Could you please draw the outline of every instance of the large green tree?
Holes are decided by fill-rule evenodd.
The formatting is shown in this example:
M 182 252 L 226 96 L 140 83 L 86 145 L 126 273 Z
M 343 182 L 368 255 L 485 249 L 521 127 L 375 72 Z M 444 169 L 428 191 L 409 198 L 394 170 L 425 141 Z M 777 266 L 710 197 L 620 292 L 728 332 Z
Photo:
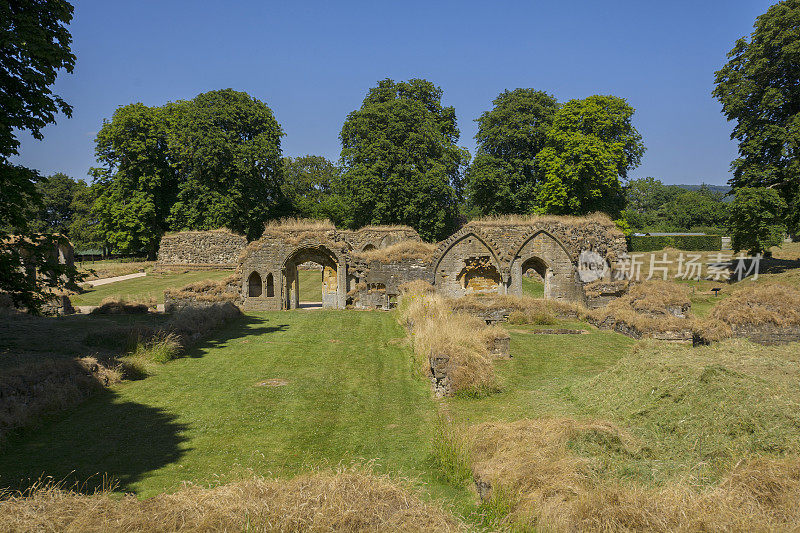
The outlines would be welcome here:
M 169 224 L 172 229 L 209 229 L 225 227 L 247 235 L 250 239 L 260 237 L 267 220 L 288 214 L 288 204 L 282 192 L 283 174 L 280 140 L 284 133 L 267 105 L 243 92 L 226 89 L 201 94 L 190 101 L 174 105 L 174 121 L 168 129 L 168 143 L 170 155 L 179 173 L 177 201 L 171 206 Z
M 33 231 L 42 232 L 58 233 L 69 235 L 69 228 L 75 216 L 73 201 L 80 190 L 87 187 L 85 182 L 75 180 L 62 173 L 57 173 L 47 178 L 40 180 L 37 184 L 37 191 L 41 199 L 41 203 L 37 212 L 32 214 L 29 226 Z
M 302 218 L 329 219 L 336 223 L 342 223 L 347 216 L 343 211 L 341 199 L 335 191 L 338 183 L 340 173 L 335 164 L 321 156 L 309 155 L 295 158 L 287 157 L 283 158 L 284 168 L 284 176 L 283 191 L 291 205 L 293 214 Z
M 762 187 L 758 188 L 743 187 L 736 190 L 735 198 L 730 208 L 729 229 L 732 239 L 732 247 L 735 253 L 746 249 L 751 255 L 768 253 L 770 248 L 781 244 L 787 227 L 782 221 L 782 215 L 786 205 L 776 190 Z
M 33 233 L 26 218 L 41 206 L 41 196 L 35 185 L 40 178 L 37 171 L 10 163 L 8 158 L 19 153 L 20 142 L 17 136 L 20 131 L 27 131 L 36 139 L 42 139 L 41 129 L 54 122 L 59 111 L 69 117 L 72 108 L 50 89 L 61 69 L 71 73 L 76 58 L 70 50 L 71 36 L 67 27 L 72 18 L 73 8 L 68 2 L 61 0 L 16 0 L 12 2 L 0 2 L 0 128 L 0 291 L 10 295 L 16 305 L 37 312 L 47 299 L 51 290 L 74 286 L 77 275 L 75 269 L 59 265 L 53 251 L 63 237 Z M 23 264 L 36 267 L 26 269 Z
M 556 112 L 552 127 L 547 133 L 546 146 L 537 156 L 536 162 L 541 172 L 541 180 L 536 189 L 536 210 L 543 213 L 566 215 L 578 215 L 596 211 L 603 211 L 617 218 L 625 204 L 623 184 L 627 180 L 628 172 L 639 165 L 645 149 L 640 135 L 631 122 L 635 110 L 624 99 L 613 96 L 596 95 L 580 100 L 570 100 Z
M 124 253 L 146 252 L 154 258 L 162 234 L 167 230 L 208 229 L 226 227 L 254 238 L 262 234 L 264 221 L 288 213 L 288 205 L 281 189 L 283 178 L 280 143 L 283 132 L 267 105 L 245 93 L 228 89 L 201 94 L 189 101 L 180 101 L 153 108 L 139 103 L 118 108 L 110 121 L 105 121 L 96 139 L 97 161 L 103 165 L 92 170 L 98 192 L 95 208 L 106 241 L 115 250 Z
M 154 258 L 161 235 L 169 229 L 167 218 L 178 194 L 178 175 L 168 147 L 167 138 L 168 132 L 175 120 L 176 106 L 151 107 L 138 103 L 118 108 L 110 121 L 105 121 L 95 140 L 97 161 L 103 166 L 91 169 L 99 193 L 93 207 L 101 223 L 104 239 L 118 253 L 138 253 L 145 251 L 150 257 Z
M 539 178 L 537 174 L 536 157 L 545 146 L 547 135 L 559 105 L 554 97 L 542 91 L 520 88 L 512 91 L 505 90 L 493 102 L 493 109 L 485 112 L 477 119 L 478 131 L 475 137 L 478 143 L 476 156 L 467 173 L 466 180 L 470 203 L 484 214 L 528 213 L 533 209 L 536 197 L 536 188 Z
M 401 82 L 385 79 L 370 89 L 360 109 L 350 113 L 343 126 L 340 137 L 342 145 L 341 160 L 344 172 L 341 179 L 341 193 L 348 209 L 347 224 L 352 227 L 374 224 L 406 224 L 412 226 L 427 240 L 441 239 L 453 229 L 457 213 L 457 195 L 455 190 L 468 155 L 456 144 L 459 137 L 454 108 L 441 105 L 442 90 L 429 81 L 418 79 Z
M 728 61 L 716 74 L 716 86 L 712 94 L 722 103 L 722 110 L 728 120 L 735 123 L 731 138 L 738 142 L 738 157 L 732 163 L 733 176 L 729 182 L 735 187 L 774 187 L 788 205 L 786 213 L 789 230 L 794 233 L 800 232 L 800 0 L 785 0 L 775 4 L 756 20 L 750 39 L 740 38 L 728 55 Z

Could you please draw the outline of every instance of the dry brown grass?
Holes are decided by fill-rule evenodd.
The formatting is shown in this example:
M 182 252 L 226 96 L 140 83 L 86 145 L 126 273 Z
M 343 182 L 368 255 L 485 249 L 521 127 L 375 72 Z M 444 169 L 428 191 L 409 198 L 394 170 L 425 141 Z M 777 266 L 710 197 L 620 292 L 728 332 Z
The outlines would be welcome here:
M 336 230 L 334 225 L 329 219 L 315 219 L 293 218 L 283 218 L 283 219 L 271 221 L 265 224 L 265 231 L 270 233 L 274 232 L 293 231 L 321 231 Z
M 691 305 L 688 288 L 677 283 L 651 280 L 646 282 L 632 284 L 628 293 L 605 306 L 588 312 L 586 316 L 593 323 L 613 327 L 617 324 L 624 324 L 637 330 L 642 334 L 692 329 L 695 323 L 686 317 Z M 676 312 L 685 316 L 677 316 Z
M 106 297 L 101 301 L 100 305 L 91 311 L 91 314 L 138 314 L 147 313 L 150 308 L 155 308 L 156 304 L 154 299 L 146 303 L 130 301 L 124 298 L 118 299 L 111 297 Z
M 762 284 L 755 282 L 746 285 L 736 290 L 728 297 L 718 302 L 712 310 L 711 316 L 728 324 L 737 326 L 750 325 L 773 324 L 779 326 L 800 326 L 800 289 L 794 286 L 778 284 Z
M 575 303 L 533 298 L 528 296 L 519 296 L 495 294 L 470 294 L 460 298 L 449 300 L 449 304 L 456 310 L 476 314 L 485 314 L 500 311 L 505 311 L 509 313 L 517 313 L 534 316 L 538 313 L 545 313 L 559 317 L 576 318 L 583 317 L 586 312 L 585 308 Z
M 51 531 L 78 532 L 124 531 L 128 532 L 303 531 L 342 531 L 346 532 L 411 531 L 445 532 L 466 530 L 465 525 L 441 507 L 422 501 L 407 480 L 398 480 L 360 468 L 350 468 L 332 472 L 317 472 L 301 475 L 289 480 L 254 478 L 210 488 L 188 485 L 173 494 L 164 494 L 145 500 L 128 495 L 120 499 L 105 493 L 86 495 L 60 490 L 51 486 L 41 487 L 27 494 L 8 497 L 1 505 L 3 518 L 0 522 L 0 531 L 15 532 Z
M 376 261 L 384 263 L 398 262 L 404 260 L 420 260 L 427 261 L 431 260 L 436 250 L 436 245 L 414 240 L 405 240 L 381 249 L 374 249 L 363 252 L 355 252 L 351 255 L 356 259 L 368 262 Z
M 496 338 L 508 335 L 499 327 L 488 327 L 483 320 L 467 314 L 454 312 L 443 297 L 428 291 L 422 283 L 410 287 L 406 286 L 400 300 L 400 320 L 411 330 L 413 348 L 422 372 L 430 377 L 433 360 L 439 358 L 447 359 L 446 367 L 452 393 L 483 394 L 497 390 L 498 386 L 494 370 L 493 358 L 488 347 Z M 420 292 L 412 291 L 416 287 Z
M 420 279 L 416 279 L 411 281 L 400 284 L 398 287 L 401 293 L 420 294 L 435 294 L 435 288 L 432 284 Z
M 659 488 L 651 488 L 632 483 L 601 479 L 596 472 L 601 466 L 598 459 L 579 456 L 571 451 L 570 443 L 578 439 L 590 440 L 632 454 L 639 453 L 639 444 L 625 432 L 610 422 L 563 419 L 540 419 L 489 423 L 471 427 L 467 433 L 469 459 L 475 478 L 484 488 L 491 487 L 491 495 L 487 494 L 485 508 L 499 527 L 539 529 L 549 531 L 780 531 L 797 529 L 800 519 L 800 459 L 793 457 L 778 459 L 757 458 L 741 461 L 719 485 L 703 491 L 679 480 Z
M 232 302 L 239 298 L 238 293 L 233 292 L 229 289 L 229 285 L 234 284 L 238 279 L 237 275 L 232 275 L 222 280 L 205 280 L 192 283 L 178 289 L 169 289 L 165 290 L 165 297 L 198 301 L 205 302 Z
M 176 231 L 166 232 L 162 237 L 170 238 L 179 235 L 189 234 L 193 234 L 197 235 L 209 233 L 228 233 L 241 236 L 241 234 L 224 227 L 217 228 L 208 230 L 190 230 Z
M 362 227 L 354 231 L 354 233 L 364 232 L 371 231 L 390 232 L 405 231 L 412 231 L 417 232 L 412 227 L 405 225 L 371 225 Z
M 590 224 L 597 224 L 612 229 L 618 228 L 612 220 L 607 214 L 598 212 L 582 216 L 529 215 L 512 215 L 490 216 L 474 219 L 468 222 L 468 225 L 491 226 L 502 226 L 529 225 L 546 222 L 559 222 L 567 225 L 578 226 Z
M 121 379 L 121 371 L 117 365 L 107 366 L 92 357 L 73 359 L 45 359 L 35 362 L 27 363 L 0 371 L 0 443 L 8 431 L 25 426 L 44 413 L 63 409 L 81 402 L 100 389 Z

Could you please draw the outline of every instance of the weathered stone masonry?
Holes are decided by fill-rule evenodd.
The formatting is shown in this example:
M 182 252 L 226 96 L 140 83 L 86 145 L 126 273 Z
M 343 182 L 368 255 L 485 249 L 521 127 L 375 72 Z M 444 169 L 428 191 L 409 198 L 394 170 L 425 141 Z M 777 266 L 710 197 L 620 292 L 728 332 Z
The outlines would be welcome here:
M 366 249 L 387 247 L 402 241 L 420 239 L 410 228 L 367 228 L 357 231 L 268 228 L 260 239 L 249 244 L 242 253 L 237 270 L 241 289 L 241 303 L 245 309 L 290 309 L 299 307 L 297 266 L 309 260 L 323 266 L 323 308 L 343 308 L 349 305 L 365 308 L 389 308 L 403 283 L 419 279 L 431 282 L 444 296 L 457 297 L 472 293 L 522 294 L 522 276 L 533 268 L 544 281 L 546 298 L 586 303 L 584 282 L 580 279 L 578 269 L 581 252 L 592 251 L 606 263 L 605 278 L 610 279 L 616 260 L 627 251 L 624 236 L 610 221 L 594 218 L 542 217 L 520 221 L 471 222 L 449 238 L 441 242 L 430 256 L 368 261 L 358 255 Z
M 243 236 L 224 230 L 214 230 L 210 231 L 187 231 L 164 235 L 161 240 L 156 266 L 160 269 L 180 268 L 201 269 L 236 268 L 241 254 L 247 245 L 247 239 Z

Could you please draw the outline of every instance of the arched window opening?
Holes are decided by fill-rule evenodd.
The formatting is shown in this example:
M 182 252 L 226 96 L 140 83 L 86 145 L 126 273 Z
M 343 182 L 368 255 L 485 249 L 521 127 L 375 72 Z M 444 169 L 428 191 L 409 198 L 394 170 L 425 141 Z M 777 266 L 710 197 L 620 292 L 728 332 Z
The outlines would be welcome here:
M 258 297 L 262 295 L 262 283 L 261 276 L 255 271 L 251 273 L 248 279 L 248 297 Z
M 267 297 L 274 297 L 274 281 L 273 274 L 269 273 L 266 280 L 266 287 Z
M 364 246 L 362 251 L 365 252 L 372 251 L 370 250 L 374 250 L 377 248 L 372 244 L 371 243 Z

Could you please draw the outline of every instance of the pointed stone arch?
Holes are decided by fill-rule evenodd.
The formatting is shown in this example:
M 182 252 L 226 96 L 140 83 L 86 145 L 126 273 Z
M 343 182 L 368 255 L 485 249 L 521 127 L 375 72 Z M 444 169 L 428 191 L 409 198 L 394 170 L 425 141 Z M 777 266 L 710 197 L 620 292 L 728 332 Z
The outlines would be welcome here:
M 573 301 L 582 301 L 582 286 L 577 277 L 577 271 L 569 253 L 563 243 L 549 232 L 540 229 L 527 236 L 511 257 L 510 270 L 510 293 L 522 296 L 522 278 L 525 271 L 529 267 L 534 268 L 543 279 L 544 287 L 544 298 L 551 299 Z
M 487 239 L 472 228 L 464 228 L 442 243 L 437 251 L 433 274 L 434 284 L 441 293 L 453 297 L 458 297 L 475 292 L 488 292 L 505 293 L 505 284 L 497 253 L 489 243 Z
M 296 266 L 309 261 L 322 265 L 322 307 L 327 308 L 343 308 L 346 294 L 345 285 L 346 262 L 329 247 L 321 243 L 297 246 L 285 259 L 281 270 L 283 279 L 282 294 L 282 309 L 294 309 L 300 307 L 299 292 L 299 278 Z

